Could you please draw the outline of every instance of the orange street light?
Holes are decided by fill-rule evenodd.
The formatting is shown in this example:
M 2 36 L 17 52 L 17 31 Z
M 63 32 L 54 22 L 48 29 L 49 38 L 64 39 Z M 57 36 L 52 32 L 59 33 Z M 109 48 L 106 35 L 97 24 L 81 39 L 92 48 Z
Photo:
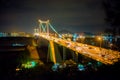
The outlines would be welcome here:
M 101 49 L 102 37 L 98 37 L 98 39 L 100 42 L 100 51 Z

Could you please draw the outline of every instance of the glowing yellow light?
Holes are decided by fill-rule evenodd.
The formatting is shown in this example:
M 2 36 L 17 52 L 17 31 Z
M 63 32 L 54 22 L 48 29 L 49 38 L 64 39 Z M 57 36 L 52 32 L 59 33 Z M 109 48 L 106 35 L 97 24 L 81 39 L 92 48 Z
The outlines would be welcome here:
M 16 68 L 16 71 L 19 71 L 20 69 L 21 68 Z
M 101 40 L 101 37 L 98 37 L 98 40 Z

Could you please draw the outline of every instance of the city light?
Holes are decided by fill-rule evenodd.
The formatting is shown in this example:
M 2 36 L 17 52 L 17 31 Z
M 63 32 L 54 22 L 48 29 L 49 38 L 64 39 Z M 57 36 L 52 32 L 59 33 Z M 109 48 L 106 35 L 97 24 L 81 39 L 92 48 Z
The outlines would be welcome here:
M 100 51 L 101 49 L 102 37 L 98 37 L 98 39 L 100 42 Z
M 78 70 L 81 71 L 85 71 L 85 66 L 81 64 L 78 64 Z
M 22 64 L 22 67 L 30 69 L 28 68 L 32 68 L 35 67 L 37 63 L 34 61 L 29 61 L 26 63 Z
M 57 71 L 59 67 L 59 64 L 57 63 L 53 65 L 52 68 L 53 71 Z

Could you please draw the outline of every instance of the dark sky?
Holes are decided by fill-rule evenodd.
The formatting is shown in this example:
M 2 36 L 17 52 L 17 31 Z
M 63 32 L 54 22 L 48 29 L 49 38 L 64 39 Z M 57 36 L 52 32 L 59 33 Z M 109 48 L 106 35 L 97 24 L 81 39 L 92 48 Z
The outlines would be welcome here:
M 33 29 L 39 25 L 38 19 L 44 20 L 48 20 L 49 19 L 51 24 L 52 24 L 57 31 L 64 29 L 74 32 L 99 32 L 103 31 L 105 27 L 107 27 L 104 20 L 105 16 L 104 10 L 103 9 L 101 3 L 102 0 L 0 0 L 0 31 L 4 32 L 9 31 L 21 31 L 33 33 Z

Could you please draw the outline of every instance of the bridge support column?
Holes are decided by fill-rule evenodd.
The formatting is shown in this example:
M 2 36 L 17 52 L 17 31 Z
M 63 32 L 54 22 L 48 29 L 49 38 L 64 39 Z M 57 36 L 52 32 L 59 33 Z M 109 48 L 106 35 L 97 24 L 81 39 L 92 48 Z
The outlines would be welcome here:
M 54 43 L 55 53 L 56 63 L 61 63 L 62 62 L 62 58 L 59 50 L 59 44 Z
M 73 61 L 75 61 L 75 52 L 73 51 L 71 51 Z
M 74 51 L 70 52 L 72 53 L 72 57 L 75 62 L 78 62 L 78 53 Z
M 51 62 L 52 60 L 55 65 L 56 63 L 56 59 L 55 55 L 54 42 L 53 41 L 49 41 L 50 44 L 48 50 L 49 48 L 48 52 L 49 51 L 47 58 L 50 56 Z M 48 61 L 48 60 L 47 59 L 47 61 Z
M 78 52 L 75 52 L 75 61 L 78 62 Z
M 66 49 L 67 48 L 63 47 L 63 61 L 67 60 L 66 59 Z
M 28 45 L 27 48 L 29 50 L 30 54 L 30 58 L 31 58 L 35 60 L 39 60 L 40 58 L 35 46 L 32 46 Z

